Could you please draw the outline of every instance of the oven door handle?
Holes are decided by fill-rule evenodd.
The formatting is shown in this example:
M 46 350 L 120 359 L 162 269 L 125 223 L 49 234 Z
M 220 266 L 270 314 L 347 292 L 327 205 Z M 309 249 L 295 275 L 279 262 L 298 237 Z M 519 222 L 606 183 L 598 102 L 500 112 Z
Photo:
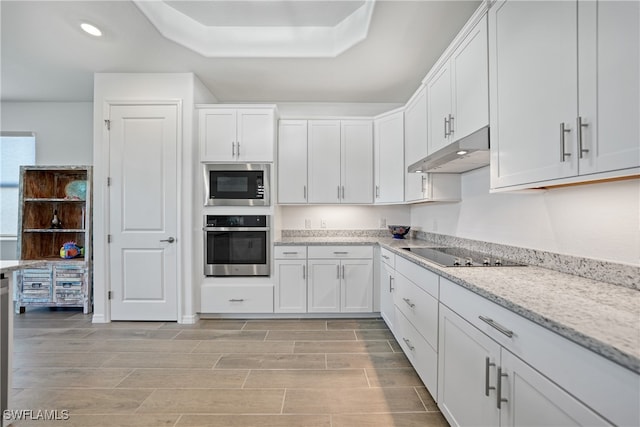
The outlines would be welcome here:
M 269 231 L 271 227 L 203 227 L 203 231 Z

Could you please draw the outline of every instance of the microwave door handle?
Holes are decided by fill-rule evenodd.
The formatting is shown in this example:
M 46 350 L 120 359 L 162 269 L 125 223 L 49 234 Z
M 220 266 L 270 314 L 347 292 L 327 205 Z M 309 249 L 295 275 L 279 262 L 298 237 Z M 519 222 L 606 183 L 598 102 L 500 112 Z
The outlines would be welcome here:
M 271 227 L 203 227 L 203 231 L 269 231 Z

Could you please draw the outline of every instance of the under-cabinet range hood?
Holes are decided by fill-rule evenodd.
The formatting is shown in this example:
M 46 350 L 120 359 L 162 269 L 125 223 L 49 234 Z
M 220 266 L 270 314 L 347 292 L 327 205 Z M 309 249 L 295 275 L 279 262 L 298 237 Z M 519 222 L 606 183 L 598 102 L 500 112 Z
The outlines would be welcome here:
M 431 154 L 408 167 L 408 172 L 451 173 L 459 173 L 468 171 L 488 165 L 490 157 L 489 148 L 489 127 L 483 127 L 477 131 Z

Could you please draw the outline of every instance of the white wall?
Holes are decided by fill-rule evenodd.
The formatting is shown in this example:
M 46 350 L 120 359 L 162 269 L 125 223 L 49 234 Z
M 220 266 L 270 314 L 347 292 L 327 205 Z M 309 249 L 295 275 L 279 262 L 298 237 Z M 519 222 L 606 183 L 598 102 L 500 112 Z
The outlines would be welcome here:
M 462 201 L 457 203 L 416 205 L 411 208 L 411 225 L 425 231 L 570 255 L 636 265 L 640 265 L 640 180 L 630 180 L 566 187 L 531 192 L 489 194 L 489 167 L 465 173 L 462 178 Z
M 280 211 L 280 226 L 285 230 L 298 230 L 305 229 L 305 219 L 311 220 L 311 229 L 321 229 L 321 219 L 326 220 L 326 229 L 331 230 L 375 229 L 380 228 L 380 219 L 385 219 L 387 224 L 406 225 L 410 224 L 410 210 L 408 206 L 398 205 L 376 206 L 358 206 L 354 205 L 346 206 L 281 206 Z
M 2 131 L 32 131 L 36 133 L 36 163 L 40 165 L 91 165 L 93 161 L 93 102 L 2 102 L 0 116 L 0 127 Z
M 89 165 L 93 164 L 92 117 L 92 102 L 3 102 L 0 106 L 0 131 L 25 131 L 36 132 L 36 164 L 43 165 Z M 17 241 L 13 239 L 3 239 L 0 243 L 0 259 L 12 259 L 17 257 Z

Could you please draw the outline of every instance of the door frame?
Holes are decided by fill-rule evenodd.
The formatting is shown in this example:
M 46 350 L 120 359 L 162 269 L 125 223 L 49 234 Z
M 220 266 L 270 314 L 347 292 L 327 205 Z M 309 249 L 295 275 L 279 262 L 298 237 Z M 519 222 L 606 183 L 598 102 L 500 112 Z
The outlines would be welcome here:
M 94 130 L 94 135 L 100 142 L 100 149 L 94 152 L 94 268 L 94 310 L 93 323 L 111 323 L 111 303 L 107 295 L 111 289 L 111 265 L 109 245 L 106 237 L 110 232 L 110 203 L 107 179 L 110 171 L 110 135 L 105 122 L 110 118 L 110 108 L 117 106 L 176 106 L 177 152 L 176 162 L 177 184 L 177 215 L 176 246 L 177 255 L 176 276 L 177 283 L 176 290 L 177 318 L 178 322 L 182 322 L 184 313 L 183 302 L 185 260 L 182 254 L 191 253 L 188 247 L 190 240 L 185 238 L 188 234 L 188 230 L 184 232 L 183 227 L 191 227 L 190 215 L 182 211 L 191 207 L 183 204 L 183 158 L 184 144 L 182 99 L 151 99 L 127 100 L 105 99 L 102 103 L 100 112 L 95 111 L 99 106 L 94 106 L 94 117 L 101 117 L 94 122 L 94 127 L 101 127 Z

